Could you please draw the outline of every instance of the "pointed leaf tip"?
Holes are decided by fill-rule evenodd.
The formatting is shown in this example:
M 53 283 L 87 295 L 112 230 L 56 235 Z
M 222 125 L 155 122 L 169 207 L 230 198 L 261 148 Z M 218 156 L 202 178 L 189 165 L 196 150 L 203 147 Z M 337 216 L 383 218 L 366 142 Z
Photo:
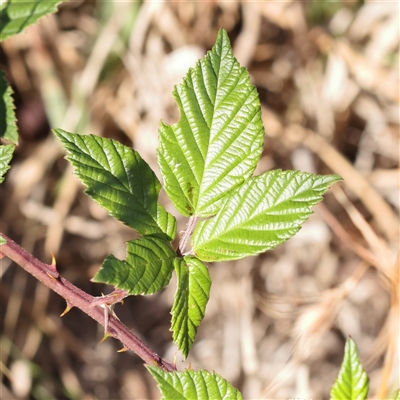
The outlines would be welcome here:
M 230 194 L 215 216 L 207 220 L 201 221 L 196 228 L 192 238 L 192 247 L 195 254 L 199 259 L 207 262 L 239 259 L 272 249 L 292 237 L 300 228 L 303 223 L 312 213 L 312 206 L 316 205 L 330 186 L 341 179 L 338 175 L 317 175 L 296 171 L 289 171 L 273 170 L 251 178 Z
M 212 50 L 190 70 L 181 84 L 176 86 L 173 94 L 180 110 L 180 118 L 177 124 L 171 125 L 161 123 L 159 134 L 158 160 L 163 178 L 166 192 L 179 211 L 186 216 L 195 215 L 205 217 L 215 214 L 227 193 L 240 185 L 252 175 L 263 149 L 264 131 L 261 115 L 261 107 L 255 86 L 250 83 L 250 77 L 246 69 L 241 67 L 233 54 L 227 32 L 221 29 Z
M 137 231 L 142 235 L 152 235 L 171 240 L 175 237 L 176 227 L 176 219 L 164 209 L 158 201 L 158 196 L 161 186 L 156 176 L 149 166 L 136 151 L 114 140 L 92 135 L 82 135 L 69 133 L 61 129 L 52 130 L 62 143 L 67 151 L 67 158 L 73 165 L 77 175 L 87 187 L 86 193 L 102 206 L 113 216 Z
M 344 357 L 339 374 L 331 390 L 331 400 L 342 400 L 346 399 L 353 400 L 353 399 L 360 400 L 364 400 L 367 398 L 369 387 L 369 379 L 367 374 L 363 368 L 359 359 L 355 342 L 349 337 L 345 346 Z

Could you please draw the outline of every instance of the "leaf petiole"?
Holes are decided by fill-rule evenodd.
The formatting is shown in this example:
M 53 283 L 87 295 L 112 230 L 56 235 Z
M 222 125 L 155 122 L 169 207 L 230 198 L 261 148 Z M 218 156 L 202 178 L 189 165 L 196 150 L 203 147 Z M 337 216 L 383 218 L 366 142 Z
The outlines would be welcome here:
M 182 257 L 184 253 L 184 250 L 190 237 L 193 233 L 195 225 L 196 225 L 197 217 L 195 216 L 191 216 L 188 222 L 180 240 L 177 250 L 177 253 L 178 257 Z

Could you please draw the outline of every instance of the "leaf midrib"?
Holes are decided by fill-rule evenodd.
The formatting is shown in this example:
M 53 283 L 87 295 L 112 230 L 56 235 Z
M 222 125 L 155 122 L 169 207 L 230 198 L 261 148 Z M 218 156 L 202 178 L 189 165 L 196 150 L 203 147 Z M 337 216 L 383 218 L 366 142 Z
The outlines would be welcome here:
M 268 214 L 268 212 L 287 201 L 294 200 L 292 198 L 288 199 L 284 199 L 280 201 L 275 201 L 274 203 L 270 205 L 266 208 L 259 210 L 260 206 L 262 206 L 262 202 L 254 205 L 254 210 L 248 213 L 249 217 L 250 218 L 246 218 L 246 221 L 241 223 L 247 225 L 259 218 L 260 214 Z M 239 223 L 230 227 L 228 221 L 225 225 L 228 229 L 224 229 L 223 233 L 219 234 L 215 236 L 214 234 L 217 229 L 219 225 L 218 220 L 214 222 L 214 225 L 209 235 L 208 234 L 208 239 L 201 242 L 202 247 L 206 244 L 212 241 L 217 240 L 227 235 L 236 229 L 240 230 L 242 228 L 238 228 Z M 290 180 L 285 182 L 285 185 L 282 186 L 276 199 L 279 200 L 282 194 L 285 190 L 292 182 L 295 177 L 294 175 Z M 275 176 L 274 179 L 269 182 L 268 187 L 262 189 L 262 195 L 265 195 L 274 183 L 278 180 L 278 176 Z M 248 197 L 247 193 L 253 189 L 249 183 L 247 190 L 240 197 Z M 298 209 L 294 212 L 290 212 L 290 214 L 295 214 L 300 216 L 303 214 L 309 214 L 305 212 L 299 212 Z M 236 217 L 234 213 L 229 217 L 229 222 Z M 306 203 L 303 208 L 310 208 L 313 204 L 307 206 L 308 202 L 303 202 Z M 287 210 L 285 212 L 287 216 L 291 210 Z M 226 202 L 225 206 L 226 208 L 228 204 Z M 236 194 L 233 192 L 232 197 Z M 306 190 L 312 189 L 313 187 L 310 188 Z M 213 217 L 217 219 L 217 216 Z M 281 230 L 287 230 L 287 228 Z M 241 205 L 243 206 L 243 202 Z
M 199 193 L 197 202 L 194 208 L 197 209 L 198 205 L 198 199 L 201 199 L 205 193 L 209 192 L 210 188 L 209 186 L 207 190 L 203 189 L 203 180 L 206 169 L 210 169 L 218 158 L 219 157 L 214 157 L 209 160 L 209 149 L 212 144 L 218 141 L 218 137 L 222 135 L 226 128 L 243 106 L 243 104 L 241 104 L 236 113 L 230 117 L 218 131 L 214 138 L 211 138 L 211 133 L 213 129 L 215 121 L 214 118 L 217 110 L 219 110 L 225 103 L 226 98 L 237 88 L 244 71 L 236 76 L 236 82 L 232 85 L 230 89 L 220 101 L 217 107 L 215 105 L 215 101 L 224 85 L 225 82 L 235 65 L 235 61 L 231 62 L 229 73 L 224 74 L 223 79 L 221 77 L 223 66 L 223 60 L 221 57 L 223 49 L 223 42 L 221 45 L 221 53 L 217 55 L 220 61 L 218 64 L 218 71 L 213 68 L 212 69 L 217 80 L 217 87 L 214 98 L 211 102 L 213 109 L 213 113 L 210 128 L 209 126 L 207 153 L 203 161 L 203 170 L 201 176 L 201 183 L 199 183 Z M 219 176 L 218 181 L 214 181 L 213 186 L 225 178 L 233 168 L 234 168 L 242 161 L 238 159 L 238 162 L 231 168 L 227 170 L 225 174 Z M 233 144 L 233 142 L 237 140 L 238 136 L 224 146 L 225 149 Z M 232 53 L 230 57 L 233 57 Z M 239 65 L 237 69 L 240 69 Z M 214 67 L 212 63 L 210 64 Z M 248 95 L 246 99 L 250 96 Z
M 150 216 L 158 228 L 162 231 L 157 222 L 157 215 L 153 215 L 148 208 L 145 207 L 144 201 L 142 202 L 140 198 L 135 195 L 134 191 L 130 189 L 130 182 L 125 164 L 121 161 L 127 182 L 125 183 L 117 177 L 108 169 L 104 168 L 100 162 L 94 158 L 92 154 L 86 152 L 87 156 L 97 165 L 91 165 L 89 168 L 100 171 L 104 176 L 107 171 L 108 177 L 112 177 L 111 182 L 101 182 L 103 186 L 106 186 L 112 190 L 127 194 L 131 196 L 136 200 L 136 204 L 140 206 L 141 210 L 130 206 L 125 202 L 123 203 L 114 199 L 111 200 L 89 188 L 87 189 L 98 197 L 125 207 L 145 216 Z M 83 163 L 77 158 L 73 157 L 76 164 L 81 166 L 80 171 L 77 172 L 77 175 L 84 177 L 93 181 L 95 181 L 93 177 L 87 174 L 82 173 L 87 165 Z M 120 184 L 125 190 L 124 192 L 120 187 L 111 186 L 111 183 L 113 180 Z M 110 168 L 109 161 L 103 149 L 102 150 L 105 158 L 108 164 L 108 168 Z M 113 144 L 114 149 L 120 158 L 121 160 L 121 156 Z M 76 148 L 80 148 L 74 143 Z M 76 149 L 74 153 L 77 153 Z M 152 180 L 154 182 L 154 176 Z M 144 186 L 142 183 L 142 189 Z M 151 226 L 153 225 L 147 224 L 145 224 Z

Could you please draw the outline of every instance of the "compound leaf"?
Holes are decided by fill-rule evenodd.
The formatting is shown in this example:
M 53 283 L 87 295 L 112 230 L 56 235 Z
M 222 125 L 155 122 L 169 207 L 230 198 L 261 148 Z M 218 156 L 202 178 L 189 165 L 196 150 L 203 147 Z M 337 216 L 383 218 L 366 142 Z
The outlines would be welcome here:
M 0 138 L 8 140 L 17 145 L 18 139 L 18 131 L 16 123 L 15 108 L 12 96 L 13 92 L 11 87 L 6 80 L 4 72 L 0 69 Z
M 190 400 L 194 399 L 199 400 L 241 400 L 243 399 L 239 391 L 218 374 L 202 370 L 197 371 L 189 370 L 182 372 L 167 372 L 155 366 L 147 366 L 147 368 L 157 382 L 162 395 L 162 400 Z
M 158 194 L 161 186 L 157 178 L 152 170 L 136 151 L 116 141 L 92 135 L 86 135 L 72 134 L 60 129 L 55 129 L 54 132 L 63 144 L 68 153 L 67 158 L 75 168 L 75 172 L 87 187 L 86 193 L 101 205 L 113 216 L 129 226 L 135 229 L 142 235 L 157 235 L 171 240 L 175 237 L 176 225 L 176 219 L 164 209 L 158 202 Z
M 312 213 L 311 207 L 318 203 L 331 185 L 341 179 L 338 175 L 317 175 L 295 171 L 272 170 L 250 179 L 232 193 L 223 204 L 216 216 L 207 220 L 200 222 L 195 231 L 192 240 L 192 246 L 195 256 L 204 261 L 218 261 L 239 259 L 271 249 L 290 238 L 300 229 L 301 225 Z
M 193 343 L 198 328 L 204 316 L 207 303 L 209 299 L 211 281 L 207 267 L 201 261 L 194 257 L 186 256 L 175 264 L 175 268 L 177 276 L 177 288 L 171 313 L 172 315 L 172 322 L 173 340 L 186 358 Z
M 332 400 L 363 400 L 367 398 L 369 387 L 369 379 L 361 364 L 360 360 L 359 360 L 356 346 L 354 342 L 351 338 L 348 338 L 345 347 L 345 352 L 344 357 L 339 374 L 333 386 L 332 387 L 330 395 Z
M 1 41 L 11 36 L 19 33 L 27 27 L 46 15 L 57 11 L 57 5 L 62 2 L 58 0 L 32 0 L 28 1 L 24 0 L 9 0 L 2 3 L 0 7 L 1 24 L 0 31 L 0 39 Z
M 112 255 L 108 256 L 103 263 L 99 271 L 91 281 L 106 283 L 120 289 L 126 290 L 130 295 L 151 294 L 158 292 L 169 283 L 174 267 L 174 263 L 176 259 L 176 253 L 169 242 L 157 237 L 148 236 L 127 242 L 127 249 L 128 255 L 126 260 L 120 260 Z
M 210 216 L 216 213 L 224 196 L 236 187 L 240 185 L 252 175 L 262 152 L 264 132 L 258 95 L 255 87 L 251 84 L 247 70 L 241 67 L 234 57 L 226 30 L 220 29 L 213 49 L 189 71 L 182 84 L 176 86 L 173 93 L 180 111 L 180 119 L 176 125 L 160 124 L 158 158 L 166 192 L 179 211 L 184 215 Z
M 1 145 L 0 148 L 0 182 L 1 184 L 4 180 L 4 176 L 10 167 L 10 165 L 9 164 L 12 158 L 15 147 L 14 145 L 10 144 L 8 145 Z

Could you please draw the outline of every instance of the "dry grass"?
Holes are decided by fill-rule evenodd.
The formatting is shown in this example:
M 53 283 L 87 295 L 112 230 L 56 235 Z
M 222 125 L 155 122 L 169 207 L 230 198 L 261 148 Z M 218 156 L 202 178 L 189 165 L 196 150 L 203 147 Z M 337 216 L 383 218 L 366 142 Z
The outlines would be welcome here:
M 338 173 L 345 181 L 330 191 L 300 232 L 287 243 L 259 257 L 209 266 L 213 281 L 211 300 L 192 352 L 185 363 L 177 353 L 168 330 L 174 287 L 173 283 L 159 295 L 129 299 L 115 310 L 118 316 L 158 352 L 171 361 L 176 355 L 178 367 L 214 369 L 240 389 L 246 399 L 327 398 L 341 363 L 346 336 L 352 335 L 371 380 L 370 397 L 382 399 L 399 387 L 399 171 L 399 4 L 367 1 L 362 7 L 350 2 L 259 2 L 233 1 L 156 3 L 75 1 L 61 5 L 61 11 L 2 44 L 6 72 L 16 91 L 21 142 L 2 191 L 1 230 L 46 262 L 55 253 L 59 270 L 64 276 L 93 295 L 110 289 L 88 282 L 107 254 L 125 257 L 124 241 L 132 237 L 132 232 L 114 220 L 83 194 L 83 188 L 63 158 L 62 149 L 49 131 L 49 126 L 112 137 L 134 147 L 159 175 L 155 154 L 159 121 L 175 122 L 179 116 L 170 91 L 186 72 L 212 45 L 220 26 L 228 30 L 238 61 L 248 67 L 261 98 L 266 135 L 265 149 L 256 173 L 272 168 L 295 169 L 318 173 Z M 110 340 L 98 346 L 102 329 L 75 309 L 61 320 L 58 316 L 64 309 L 63 301 L 4 258 L 1 263 L 1 398 L 64 399 L 151 399 L 160 397 L 152 381 L 135 354 L 116 354 L 119 344 Z M 163 196 L 168 211 L 177 213 Z M 185 220 L 178 216 L 178 225 L 184 227 Z

